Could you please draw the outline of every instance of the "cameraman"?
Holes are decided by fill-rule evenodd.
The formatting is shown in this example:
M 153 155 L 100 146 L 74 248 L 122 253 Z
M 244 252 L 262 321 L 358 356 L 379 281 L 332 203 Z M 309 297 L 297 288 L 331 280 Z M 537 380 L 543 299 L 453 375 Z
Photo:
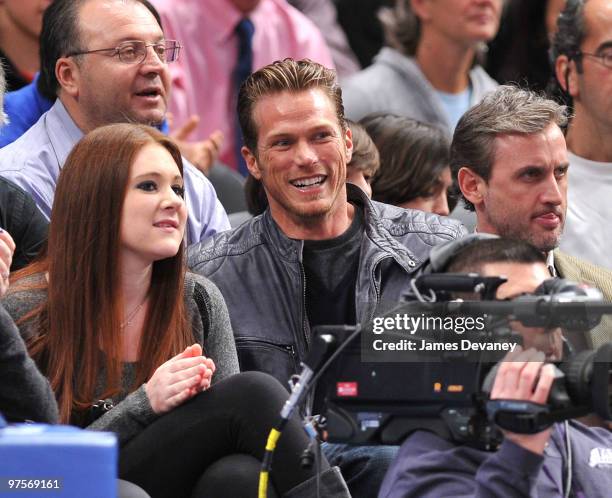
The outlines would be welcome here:
M 463 445 L 458 445 L 425 431 L 417 431 L 408 437 L 387 474 L 379 493 L 379 498 L 470 496 L 483 497 L 580 497 L 607 496 L 612 488 L 612 435 L 606 429 L 587 427 L 575 421 L 554 424 L 550 429 L 532 435 L 504 432 L 505 439 L 496 452 L 487 452 Z M 496 298 L 503 299 L 533 292 L 549 275 L 544 254 L 525 242 L 502 239 L 488 239 L 467 243 L 459 241 L 452 243 L 463 247 L 448 252 L 451 256 L 444 269 L 449 272 L 475 272 L 485 276 L 504 275 L 509 280 L 499 287 Z M 518 399 L 542 404 L 546 403 L 553 379 L 553 366 L 545 364 L 545 357 L 561 359 L 560 330 L 550 330 L 519 328 L 526 344 L 548 348 L 546 352 L 519 348 L 509 354 L 499 368 L 491 394 L 491 399 Z

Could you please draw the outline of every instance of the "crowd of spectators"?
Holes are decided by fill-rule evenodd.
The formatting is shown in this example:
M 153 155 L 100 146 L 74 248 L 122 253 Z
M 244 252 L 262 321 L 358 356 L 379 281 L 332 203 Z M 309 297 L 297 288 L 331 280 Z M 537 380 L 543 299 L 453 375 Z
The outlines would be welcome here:
M 549 278 L 564 278 L 597 288 L 606 301 L 612 301 L 612 203 L 607 201 L 612 191 L 612 1 L 603 0 L 0 0 L 0 412 L 10 422 L 61 423 L 116 433 L 119 445 L 119 495 L 123 498 L 156 497 L 255 496 L 267 438 L 289 393 L 285 389 L 308 354 L 316 325 L 365 325 L 384 303 L 396 302 L 413 293 L 412 281 L 430 265 L 430 251 L 445 244 L 455 257 L 438 270 L 507 276 L 497 298 L 532 292 Z M 479 451 L 416 430 L 400 447 L 322 443 L 317 467 L 303 465 L 302 453 L 310 444 L 296 413 L 284 427 L 272 468 L 268 496 L 380 497 L 437 496 L 603 496 L 612 484 L 612 439 L 606 419 L 558 423 L 532 436 L 506 432 L 498 451 Z M 498 371 L 490 397 L 545 403 L 555 375 L 548 362 L 612 342 L 612 314 L 590 330 L 564 336 L 560 329 L 521 329 L 524 345 Z M 593 461 L 593 450 L 609 456 Z

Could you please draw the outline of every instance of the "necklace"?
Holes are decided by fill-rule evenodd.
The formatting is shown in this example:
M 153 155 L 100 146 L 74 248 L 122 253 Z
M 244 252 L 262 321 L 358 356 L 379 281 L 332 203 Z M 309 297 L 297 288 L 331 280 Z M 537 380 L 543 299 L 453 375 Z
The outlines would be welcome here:
M 141 303 L 134 308 L 131 313 L 129 313 L 125 320 L 119 325 L 122 330 L 130 326 L 138 312 L 142 307 L 146 301 L 146 297 Z

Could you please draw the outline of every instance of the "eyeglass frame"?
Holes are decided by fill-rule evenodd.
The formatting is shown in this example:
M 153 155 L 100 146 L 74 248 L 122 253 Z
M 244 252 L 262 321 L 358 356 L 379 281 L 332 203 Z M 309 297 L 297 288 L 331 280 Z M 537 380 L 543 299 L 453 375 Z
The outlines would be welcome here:
M 147 44 L 142 40 L 125 40 L 115 47 L 68 53 L 64 57 L 71 57 L 83 55 L 113 51 L 113 53 L 108 55 L 110 57 L 118 56 L 120 62 L 129 65 L 136 65 L 141 63 L 146 60 L 148 48 L 163 45 L 167 46 L 168 43 L 174 43 L 174 49 L 176 52 L 176 56 L 172 61 L 162 60 L 156 51 L 155 54 L 162 63 L 167 64 L 177 61 L 180 54 L 180 49 L 184 47 L 176 40 L 165 40 L 160 42 Z M 143 52 L 143 56 L 141 60 L 132 62 L 126 62 L 122 60 L 120 53 L 122 47 L 135 42 L 144 44 L 145 51 Z
M 577 51 L 572 54 L 571 59 L 577 60 L 583 58 L 584 56 L 591 57 L 598 60 L 599 63 L 608 69 L 612 69 L 612 51 L 608 52 L 604 55 L 594 53 L 590 53 L 581 51 Z M 603 59 L 610 59 L 610 64 L 608 65 Z

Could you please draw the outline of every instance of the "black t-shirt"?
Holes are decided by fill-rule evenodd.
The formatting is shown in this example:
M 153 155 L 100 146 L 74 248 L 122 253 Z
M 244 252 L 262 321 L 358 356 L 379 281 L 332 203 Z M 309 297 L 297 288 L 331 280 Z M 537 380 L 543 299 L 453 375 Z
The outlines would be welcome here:
M 341 236 L 326 240 L 304 241 L 303 262 L 306 279 L 306 310 L 311 328 L 317 325 L 331 325 L 356 324 L 355 300 L 355 286 L 359 263 L 361 241 L 364 229 L 363 213 L 356 207 L 354 218 L 349 228 Z

